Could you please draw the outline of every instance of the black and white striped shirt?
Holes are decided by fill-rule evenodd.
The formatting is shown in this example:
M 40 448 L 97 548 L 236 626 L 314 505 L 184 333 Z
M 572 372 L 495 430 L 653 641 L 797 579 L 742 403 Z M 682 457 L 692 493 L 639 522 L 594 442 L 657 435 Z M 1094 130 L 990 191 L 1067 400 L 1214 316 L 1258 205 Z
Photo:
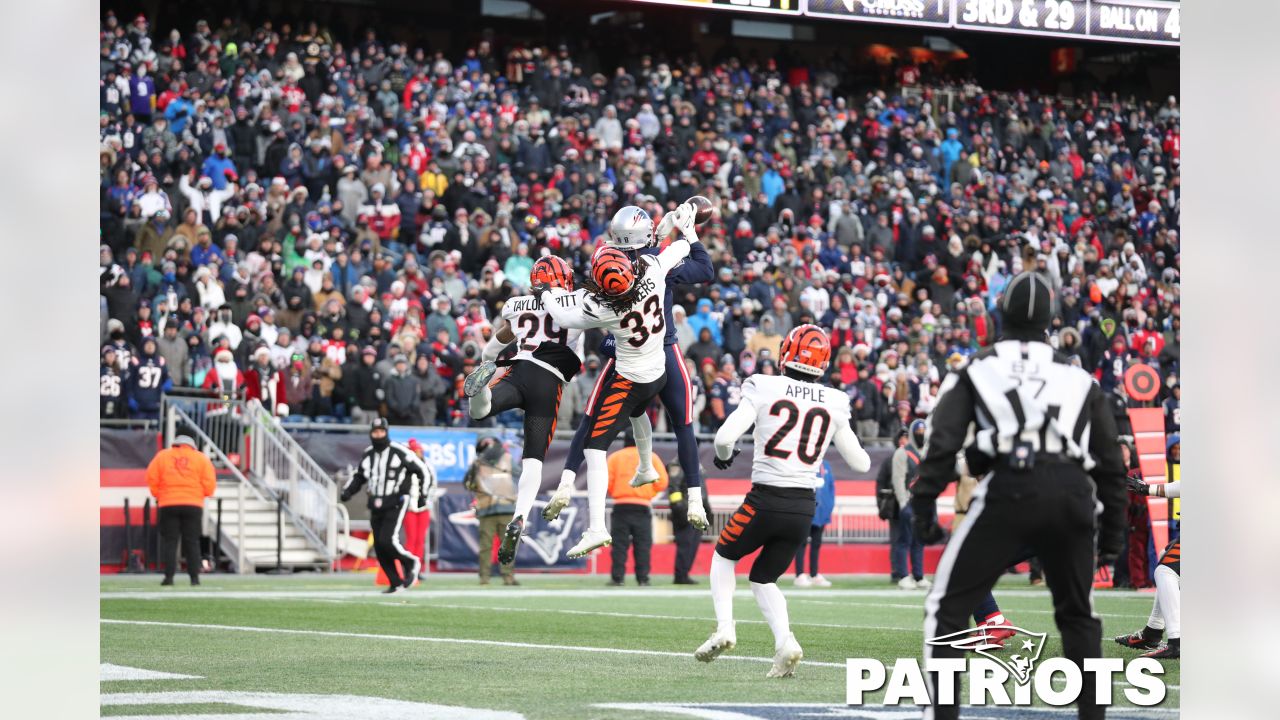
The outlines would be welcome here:
M 995 458 L 1011 454 L 1015 444 L 1026 443 L 1037 453 L 1052 455 L 1077 461 L 1096 478 L 1106 475 L 1108 492 L 1115 488 L 1123 495 L 1123 467 L 1114 419 L 1095 380 L 1046 343 L 1005 340 L 976 354 L 968 365 L 944 379 L 937 406 L 929 419 L 928 439 L 914 494 L 936 497 L 955 476 L 955 454 L 963 448 L 970 425 L 975 426 L 974 443 L 984 455 Z
M 422 462 L 406 447 L 398 443 L 392 442 L 384 450 L 377 450 L 371 446 L 365 450 L 359 464 L 343 489 L 343 497 L 349 497 L 367 484 L 367 491 L 370 498 L 385 498 L 411 495 L 415 483 L 414 478 L 423 476 Z

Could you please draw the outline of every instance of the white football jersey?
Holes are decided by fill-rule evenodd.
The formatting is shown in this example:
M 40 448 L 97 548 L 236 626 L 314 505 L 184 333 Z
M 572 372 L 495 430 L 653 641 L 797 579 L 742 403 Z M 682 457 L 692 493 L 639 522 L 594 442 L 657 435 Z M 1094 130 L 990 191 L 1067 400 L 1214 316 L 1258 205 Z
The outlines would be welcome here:
M 666 291 L 666 274 L 688 255 L 689 243 L 680 239 L 673 242 L 659 254 L 639 256 L 635 262 L 648 264 L 645 275 L 638 280 L 639 290 L 636 300 L 628 310 L 619 313 L 597 302 L 584 289 L 569 293 L 557 288 L 549 290 L 555 306 L 552 311 L 562 325 L 569 327 L 591 327 L 607 329 L 616 336 L 616 371 L 626 379 L 640 383 L 654 382 L 665 374 L 664 342 L 666 327 L 663 303 Z
M 826 452 L 839 429 L 849 428 L 851 415 L 851 398 L 845 393 L 820 383 L 792 379 L 782 375 L 774 376 L 755 374 L 743 383 L 740 410 L 747 404 L 753 409 L 755 419 L 752 479 L 754 483 L 777 486 L 816 488 L 822 485 L 821 465 Z
M 513 359 L 530 361 L 546 369 L 564 381 L 563 375 L 552 365 L 535 357 L 533 353 L 543 342 L 553 342 L 565 345 L 577 355 L 580 361 L 584 358 L 584 338 L 582 329 L 560 327 L 536 296 L 513 297 L 502 306 L 501 317 L 507 321 L 516 337 L 517 353 Z

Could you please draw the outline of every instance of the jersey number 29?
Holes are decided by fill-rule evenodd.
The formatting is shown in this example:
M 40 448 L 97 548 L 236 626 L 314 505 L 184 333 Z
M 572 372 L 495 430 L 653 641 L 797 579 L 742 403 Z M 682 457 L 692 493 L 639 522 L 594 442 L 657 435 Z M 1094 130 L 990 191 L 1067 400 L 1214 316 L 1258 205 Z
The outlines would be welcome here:
M 769 410 L 771 416 L 787 415 L 783 424 L 765 444 L 765 455 L 783 460 L 790 457 L 792 451 L 784 450 L 779 447 L 797 425 L 801 424 L 801 432 L 795 451 L 800 460 L 810 465 L 818 460 L 832 422 L 829 414 L 823 407 L 814 407 L 804 414 L 803 422 L 799 423 L 801 413 L 795 403 L 789 400 L 778 400 Z

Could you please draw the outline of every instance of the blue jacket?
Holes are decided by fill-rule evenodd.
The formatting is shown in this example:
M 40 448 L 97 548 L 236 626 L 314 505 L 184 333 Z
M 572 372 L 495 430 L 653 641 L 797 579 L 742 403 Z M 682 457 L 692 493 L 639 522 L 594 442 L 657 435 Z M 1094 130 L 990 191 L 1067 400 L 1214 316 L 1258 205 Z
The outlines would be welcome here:
M 229 182 L 225 172 L 229 170 L 236 172 L 234 164 L 229 158 L 224 157 L 214 154 L 207 158 L 203 164 L 202 169 L 202 174 L 211 178 L 214 190 L 221 190 L 225 189 Z
M 769 204 L 772 206 L 777 197 L 783 193 L 785 189 L 785 185 L 781 176 L 776 169 L 771 167 L 763 174 L 761 182 L 761 188 L 766 194 Z
M 194 105 L 189 101 L 180 97 L 172 100 L 166 107 L 164 115 L 170 124 L 170 128 L 176 135 L 180 135 L 185 127 L 194 111 Z
M 723 346 L 722 327 L 711 314 L 712 304 L 709 298 L 701 298 L 697 304 L 697 312 L 688 317 L 687 321 L 696 339 L 704 327 L 710 330 L 713 341 L 718 345 Z
M 824 460 L 822 467 L 821 474 L 824 481 L 823 485 L 816 489 L 816 500 L 817 504 L 815 514 L 811 524 L 820 527 L 829 524 L 832 518 L 835 502 L 835 481 L 830 464 Z

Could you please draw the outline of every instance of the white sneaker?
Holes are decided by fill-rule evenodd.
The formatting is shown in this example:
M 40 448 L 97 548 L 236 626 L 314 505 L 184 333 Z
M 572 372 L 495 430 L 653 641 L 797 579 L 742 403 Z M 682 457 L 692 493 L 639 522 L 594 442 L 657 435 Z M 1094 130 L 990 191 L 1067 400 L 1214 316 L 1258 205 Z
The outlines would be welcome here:
M 631 487 L 636 488 L 656 482 L 660 477 L 658 471 L 651 464 L 647 472 L 642 472 L 638 470 L 630 482 Z
M 833 584 L 819 573 L 811 579 L 812 586 L 822 588 L 830 588 Z
M 731 631 L 725 633 L 718 629 L 694 652 L 695 658 L 702 662 L 710 662 L 723 653 L 734 648 L 736 644 L 736 634 Z
M 795 668 L 803 657 L 802 649 L 792 633 L 775 654 L 772 667 L 765 677 L 770 678 L 793 677 Z
M 810 576 L 802 573 L 794 577 L 794 586 L 802 588 L 810 587 L 812 583 Z
M 922 589 L 926 590 L 932 587 L 931 581 L 926 578 L 923 578 L 915 583 L 918 589 Z
M 705 513 L 705 508 L 700 504 L 696 506 L 690 505 L 687 514 L 688 522 L 701 532 L 705 532 L 710 527 L 710 523 Z
M 577 558 L 585 556 L 593 550 L 606 546 L 611 545 L 612 540 L 610 534 L 603 530 L 596 530 L 588 529 L 583 535 L 579 542 L 570 549 L 566 555 L 570 558 Z
M 550 521 L 555 520 L 563 509 L 569 505 L 571 500 L 570 494 L 571 490 L 571 485 L 562 485 L 557 488 L 547 506 L 543 509 L 541 514 L 545 521 Z
M 915 580 L 910 576 L 904 576 L 898 583 L 898 587 L 904 590 L 915 590 L 918 586 Z

